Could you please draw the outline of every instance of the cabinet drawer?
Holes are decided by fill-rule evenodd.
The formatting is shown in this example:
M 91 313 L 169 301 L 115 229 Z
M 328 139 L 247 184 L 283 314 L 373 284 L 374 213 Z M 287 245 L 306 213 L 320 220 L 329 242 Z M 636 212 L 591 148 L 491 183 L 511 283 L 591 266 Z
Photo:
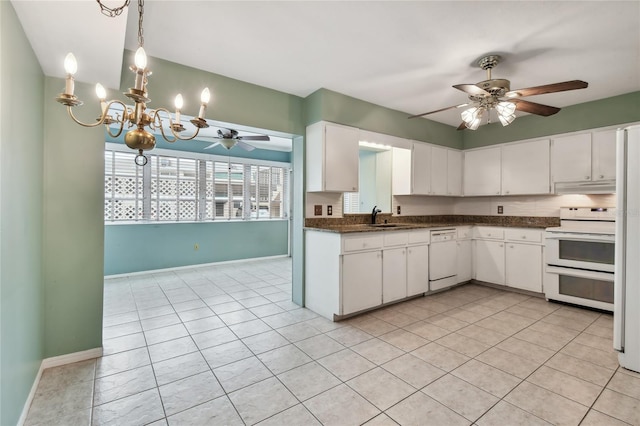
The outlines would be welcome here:
M 380 248 L 383 246 L 383 235 L 366 235 L 368 236 L 346 237 L 343 240 L 343 252 L 350 252 L 364 250 L 368 250 Z
M 408 240 L 409 244 L 428 244 L 430 241 L 430 231 L 426 230 L 420 230 L 418 231 L 413 231 L 408 233 Z
M 463 240 L 470 239 L 472 236 L 472 227 L 470 226 L 465 226 L 463 227 L 457 227 L 457 239 L 459 240 Z
M 474 238 L 481 239 L 493 239 L 500 240 L 504 239 L 504 229 L 495 227 L 476 227 L 474 231 Z
M 383 243 L 385 247 L 402 246 L 407 245 L 408 239 L 408 235 L 406 232 L 388 231 L 383 233 Z
M 529 242 L 542 243 L 542 231 L 535 229 L 525 229 L 517 228 L 515 229 L 507 229 L 505 233 L 505 239 L 509 241 Z

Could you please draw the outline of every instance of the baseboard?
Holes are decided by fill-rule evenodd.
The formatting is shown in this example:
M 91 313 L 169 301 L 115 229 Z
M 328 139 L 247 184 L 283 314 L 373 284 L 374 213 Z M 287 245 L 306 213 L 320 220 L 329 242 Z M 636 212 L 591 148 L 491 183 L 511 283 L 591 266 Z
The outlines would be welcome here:
M 102 347 L 96 348 L 59 356 L 47 358 L 42 360 L 37 374 L 29 394 L 23 408 L 22 413 L 16 425 L 21 426 L 25 424 L 29 409 L 34 398 L 43 372 L 45 369 L 64 365 L 87 360 L 101 357 L 103 355 L 103 351 Z
M 241 259 L 232 260 L 190 265 L 158 269 L 125 273 L 119 274 L 105 275 L 103 279 L 107 280 L 133 276 L 138 276 L 158 273 L 176 271 L 188 269 L 199 268 L 221 265 L 254 261 L 291 257 L 290 255 L 286 254 L 282 255 L 278 255 L 261 257 Z

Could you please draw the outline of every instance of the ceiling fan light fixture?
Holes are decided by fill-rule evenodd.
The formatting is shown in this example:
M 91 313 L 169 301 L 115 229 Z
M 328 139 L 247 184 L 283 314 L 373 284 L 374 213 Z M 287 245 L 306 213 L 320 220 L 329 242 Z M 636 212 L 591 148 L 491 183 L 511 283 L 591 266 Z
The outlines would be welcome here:
M 482 116 L 482 108 L 480 107 L 472 107 L 462 111 L 461 116 L 462 119 L 467 125 L 473 122 L 477 118 Z
M 516 117 L 515 116 L 514 114 L 507 115 L 499 114 L 498 113 L 498 117 L 500 121 L 503 126 L 506 126 L 512 123 Z
M 235 146 L 237 140 L 235 139 L 221 139 L 220 142 L 227 150 L 229 150 Z
M 496 104 L 495 108 L 497 112 L 500 116 L 507 116 L 515 114 L 516 106 L 513 102 L 507 102 L 503 101 Z

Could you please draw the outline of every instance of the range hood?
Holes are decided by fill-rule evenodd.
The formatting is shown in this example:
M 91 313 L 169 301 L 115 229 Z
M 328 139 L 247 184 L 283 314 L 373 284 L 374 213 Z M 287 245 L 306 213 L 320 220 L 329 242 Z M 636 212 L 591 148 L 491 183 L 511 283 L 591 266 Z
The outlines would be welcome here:
M 555 183 L 555 194 L 614 194 L 616 190 L 616 182 L 613 180 L 593 181 L 595 182 L 590 181 L 568 182 Z

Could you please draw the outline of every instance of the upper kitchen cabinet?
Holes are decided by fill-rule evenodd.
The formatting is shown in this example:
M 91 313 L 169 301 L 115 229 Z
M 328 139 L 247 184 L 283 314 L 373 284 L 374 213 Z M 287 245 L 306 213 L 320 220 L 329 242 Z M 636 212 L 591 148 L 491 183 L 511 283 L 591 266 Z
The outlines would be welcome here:
M 592 180 L 598 181 L 601 180 L 614 180 L 616 177 L 616 129 L 609 129 L 611 130 L 600 131 L 592 133 Z
M 464 151 L 463 170 L 463 192 L 465 196 L 496 195 L 501 195 L 501 147 L 493 147 Z
M 550 193 L 550 167 L 549 163 L 550 145 L 548 139 L 533 141 L 506 145 L 502 147 L 502 195 L 527 194 L 546 194 Z
M 319 122 L 306 127 L 306 168 L 307 192 L 351 192 L 358 191 L 359 153 L 359 129 L 326 122 Z
M 460 151 L 418 142 L 414 142 L 411 149 L 393 148 L 393 195 L 424 195 L 459 196 L 462 192 L 462 155 Z
M 587 181 L 591 180 L 591 133 L 584 133 L 565 136 L 560 136 L 553 139 L 551 143 L 551 152 L 552 182 L 566 182 Z
M 551 140 L 551 165 L 552 169 L 551 178 L 553 183 L 566 182 L 591 182 L 615 180 L 616 133 L 614 128 L 609 130 L 597 131 L 556 137 Z

